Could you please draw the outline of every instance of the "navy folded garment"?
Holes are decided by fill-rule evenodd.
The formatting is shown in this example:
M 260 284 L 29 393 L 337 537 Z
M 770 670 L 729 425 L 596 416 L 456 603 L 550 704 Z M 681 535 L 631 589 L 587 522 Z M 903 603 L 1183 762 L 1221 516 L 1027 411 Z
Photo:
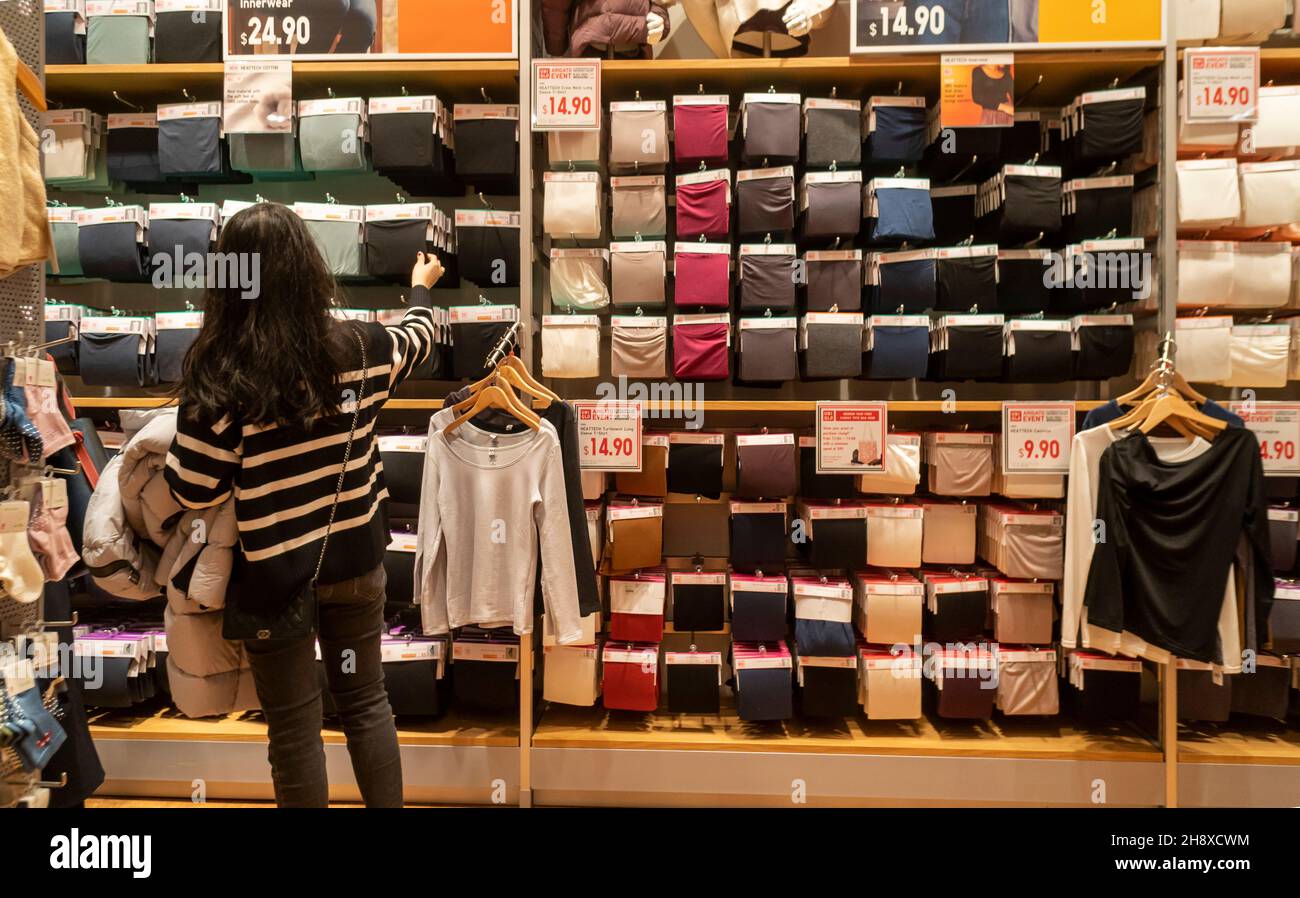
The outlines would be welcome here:
M 369 221 L 366 227 L 366 247 L 367 271 L 371 276 L 389 281 L 406 282 L 419 253 L 429 250 L 427 239 L 429 223 L 426 219 L 396 221 Z
M 941 258 L 937 260 L 937 295 L 936 310 L 962 312 L 977 306 L 985 312 L 997 308 L 997 260 L 995 254 L 965 258 Z
M 1023 258 L 1009 257 L 1004 253 L 998 259 L 997 309 L 1007 315 L 1042 312 L 1048 309 L 1052 294 L 1047 278 L 1050 269 L 1043 258 L 1027 257 Z
M 116 281 L 138 281 L 143 280 L 146 272 L 145 262 L 146 254 L 145 247 L 136 240 L 137 223 L 129 221 L 89 224 L 80 226 L 78 233 L 78 255 L 84 276 L 100 278 Z
M 937 277 L 936 272 L 936 260 L 931 258 L 881 264 L 879 288 L 873 302 L 873 311 L 891 313 L 901 309 L 903 313 L 912 314 L 923 312 L 934 308 L 936 304 Z
M 206 219 L 155 219 L 150 222 L 149 237 L 150 273 L 156 271 L 160 265 L 169 265 L 174 280 L 181 280 L 190 264 L 186 258 L 191 254 L 197 254 L 204 257 L 206 270 L 206 256 L 212 249 L 213 221 Z M 177 266 L 178 253 L 181 266 Z
M 967 641 L 984 633 L 988 611 L 988 593 L 986 589 L 966 592 L 947 593 L 937 596 L 937 611 L 931 612 L 927 604 L 924 617 L 923 630 L 925 637 L 943 643 Z
M 801 654 L 816 657 L 854 657 L 856 650 L 856 640 L 851 623 L 795 618 L 795 642 Z
M 45 12 L 45 65 L 78 65 L 86 63 L 86 35 L 76 33 L 76 20 L 78 13 L 71 11 Z
M 511 710 L 517 706 L 519 694 L 516 676 L 516 664 L 493 661 L 462 659 L 454 662 L 452 666 L 453 697 L 458 706 L 491 711 Z
M 160 328 L 157 332 L 155 340 L 155 364 L 158 383 L 177 383 L 181 379 L 185 355 L 198 336 L 198 328 Z
M 818 474 L 816 467 L 816 447 L 801 445 L 799 451 L 800 473 L 799 495 L 804 498 L 831 499 L 848 497 L 856 494 L 855 480 L 853 475 L 843 474 Z
M 867 136 L 865 151 L 867 162 L 885 164 L 913 164 L 920 161 L 924 152 L 926 141 L 926 109 L 918 107 L 876 106 L 874 110 L 876 121 L 876 130 Z
M 738 716 L 742 721 L 757 721 L 784 720 L 793 716 L 792 676 L 789 668 L 739 670 L 736 675 L 736 699 Z
M 826 518 L 812 522 L 811 537 L 802 544 L 808 562 L 820 570 L 844 569 L 853 570 L 865 564 L 867 547 L 867 531 L 865 518 L 857 519 L 834 519 Z
M 1069 331 L 1015 330 L 1006 349 L 1009 353 L 1014 346 L 1014 354 L 1005 356 L 1004 380 L 1014 383 L 1062 383 L 1071 379 L 1073 375 L 1072 336 Z
M 752 572 L 757 570 L 778 571 L 783 569 L 786 553 L 787 538 L 785 517 L 784 513 L 743 513 L 731 515 L 731 529 L 732 565 L 737 571 Z
M 784 638 L 787 632 L 787 594 L 743 590 L 742 584 L 733 584 L 732 595 L 731 627 L 733 639 L 737 641 L 771 642 Z
M 46 351 L 53 360 L 59 373 L 66 376 L 78 374 L 78 343 L 74 341 L 49 347 Z M 44 324 L 44 342 L 48 343 L 57 340 L 66 338 L 72 334 L 73 326 L 71 322 L 58 320 L 46 320 Z
M 415 505 L 419 504 L 423 473 L 424 453 L 408 451 L 384 451 L 381 447 L 380 456 L 385 482 L 390 499 L 396 503 Z
M 667 664 L 665 670 L 669 713 L 707 714 L 717 714 L 720 706 L 719 667 L 711 664 Z
M 991 380 L 1001 378 L 1003 362 L 1003 326 L 994 324 L 990 325 L 960 325 L 947 328 L 948 349 L 932 354 L 931 361 L 935 376 L 931 379 L 944 380 Z
M 384 562 L 386 577 L 385 598 L 388 605 L 411 604 L 414 600 L 413 584 L 415 553 L 391 550 L 385 551 Z
M 928 369 L 929 347 L 929 328 L 918 326 L 873 326 L 872 331 L 872 348 L 868 356 L 866 374 L 867 378 L 893 380 L 925 377 Z
M 221 120 L 216 117 L 183 119 L 167 119 L 159 121 L 158 145 L 160 169 L 165 176 L 221 176 L 226 169 L 220 132 Z
M 874 220 L 871 231 L 871 241 L 892 243 L 905 241 L 926 242 L 933 240 L 935 235 L 932 206 L 928 190 L 887 188 L 875 190 L 875 195 L 878 217 Z
M 717 631 L 723 628 L 724 618 L 725 584 L 680 584 L 674 583 L 672 590 L 672 618 L 674 631 Z
M 126 128 L 111 128 L 106 133 L 108 175 L 110 179 L 130 183 L 156 183 L 164 180 L 159 161 L 159 128 L 138 127 Z
M 520 229 L 507 227 L 457 226 L 458 257 L 461 276 L 480 287 L 515 287 L 519 285 L 520 271 Z
M 1096 325 L 1077 328 L 1079 347 L 1075 360 L 1075 378 L 1082 380 L 1102 380 L 1125 375 L 1130 369 L 1134 352 L 1134 329 L 1132 325 Z
M 221 12 L 211 11 L 170 10 L 156 13 L 154 33 L 154 61 L 158 63 L 179 63 L 220 62 L 222 58 L 223 17 Z
M 807 665 L 800 664 L 800 673 L 802 684 L 800 690 L 800 710 L 802 714 L 811 717 L 845 717 L 854 715 L 859 711 L 857 673 L 856 669 Z
M 82 333 L 80 337 L 79 356 L 82 381 L 88 386 L 131 387 L 147 385 L 147 365 L 146 356 L 140 352 L 142 337 L 138 334 L 94 334 Z
M 968 193 L 965 187 L 948 187 L 932 188 L 931 201 L 936 245 L 945 246 L 959 245 L 973 237 L 977 231 L 976 201 L 977 189 L 971 184 Z

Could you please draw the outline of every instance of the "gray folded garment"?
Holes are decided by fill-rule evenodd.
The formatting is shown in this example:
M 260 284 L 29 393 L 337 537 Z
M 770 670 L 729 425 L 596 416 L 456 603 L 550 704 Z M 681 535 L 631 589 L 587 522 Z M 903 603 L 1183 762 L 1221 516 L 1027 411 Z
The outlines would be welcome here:
M 316 221 L 310 220 L 306 222 L 332 274 L 337 277 L 356 277 L 364 274 L 363 245 L 359 239 L 359 227 L 356 222 L 330 221 Z
M 349 113 L 336 113 L 302 118 L 299 123 L 299 142 L 303 168 L 307 171 L 332 171 L 363 170 L 366 166 L 363 140 L 360 135 L 361 121 L 360 116 Z
M 810 378 L 845 378 L 861 376 L 862 370 L 862 328 L 860 324 L 825 323 L 807 325 L 807 347 L 804 353 L 804 374 Z
M 778 255 L 744 254 L 740 256 L 740 311 L 763 311 L 769 309 L 775 312 L 786 312 L 795 310 L 795 294 L 796 256 L 786 254 Z

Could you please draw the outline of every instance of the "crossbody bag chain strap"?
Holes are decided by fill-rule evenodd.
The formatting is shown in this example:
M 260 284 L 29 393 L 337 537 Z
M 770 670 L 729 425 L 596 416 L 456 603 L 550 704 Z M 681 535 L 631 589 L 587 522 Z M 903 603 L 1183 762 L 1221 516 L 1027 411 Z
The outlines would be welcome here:
M 329 537 L 335 518 L 339 499 L 344 483 L 353 445 L 361 405 L 364 399 L 368 370 L 366 346 L 360 332 L 354 328 L 354 333 L 360 346 L 361 360 L 361 386 L 355 400 L 348 440 L 332 506 L 315 572 L 311 582 L 316 583 L 322 569 Z

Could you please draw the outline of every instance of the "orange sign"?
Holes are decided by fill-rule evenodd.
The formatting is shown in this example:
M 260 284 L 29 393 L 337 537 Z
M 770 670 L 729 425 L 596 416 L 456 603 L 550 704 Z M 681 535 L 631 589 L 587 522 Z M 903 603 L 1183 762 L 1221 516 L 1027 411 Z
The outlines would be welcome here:
M 1162 0 L 1049 0 L 1038 4 L 1038 40 L 1042 43 L 1107 42 L 1154 42 L 1162 40 Z

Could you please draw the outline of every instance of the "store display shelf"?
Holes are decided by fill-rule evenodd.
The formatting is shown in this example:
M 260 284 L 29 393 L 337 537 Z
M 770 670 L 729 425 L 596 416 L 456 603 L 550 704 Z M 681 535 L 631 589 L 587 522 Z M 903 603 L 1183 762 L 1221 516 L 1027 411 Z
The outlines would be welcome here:
M 1300 805 L 1300 731 L 1282 724 L 1241 725 L 1234 722 L 1229 728 L 1206 725 L 1181 727 L 1179 735 L 1179 804 L 1184 807 L 1238 807 L 1253 806 L 1294 807 Z
M 106 772 L 105 794 L 157 797 L 190 797 L 200 781 L 206 797 L 212 799 L 263 799 L 273 797 L 266 751 L 266 725 L 258 715 L 237 715 L 199 720 L 186 719 L 169 710 L 141 712 L 102 712 L 92 716 L 90 729 Z M 519 775 L 519 732 L 517 716 L 479 717 L 451 713 L 425 723 L 399 723 L 398 731 L 407 799 L 412 802 L 465 803 L 516 803 Z M 323 732 L 332 800 L 347 801 L 359 798 L 342 730 L 328 725 Z
M 869 721 L 860 716 L 814 727 L 797 721 L 769 724 L 745 723 L 728 708 L 719 716 L 621 713 L 549 706 L 531 741 L 532 786 L 535 803 L 640 804 L 790 804 L 800 782 L 809 804 L 969 804 L 1081 805 L 1095 803 L 1096 779 L 1107 781 L 1107 804 L 1155 806 L 1163 802 L 1163 762 L 1157 746 L 1137 733 L 1120 727 L 1091 731 L 1052 721 L 1002 720 L 988 724 L 945 721 Z
M 875 54 L 847 57 L 615 60 L 603 62 L 603 83 L 606 90 L 667 89 L 694 91 L 701 84 L 709 90 L 760 91 L 769 86 L 807 91 L 815 87 L 839 86 L 842 91 L 869 86 L 891 94 L 901 80 L 907 91 L 938 93 L 940 54 L 932 52 Z M 1016 48 L 1016 86 L 1023 91 L 1044 79 L 1032 100 L 1036 106 L 1070 102 L 1079 92 L 1097 87 L 1099 77 L 1124 78 L 1161 61 L 1164 52 L 1158 49 L 1062 50 L 1022 52 Z
M 413 90 L 426 87 L 469 93 L 483 87 L 490 92 L 494 89 L 504 92 L 498 101 L 507 102 L 506 90 L 517 96 L 518 62 L 511 60 L 482 61 L 379 60 L 359 62 L 293 62 L 294 87 L 306 93 L 322 92 L 328 87 L 339 93 L 356 90 L 367 96 L 374 88 L 397 90 L 403 87 Z M 53 65 L 45 69 L 47 94 L 63 102 L 110 98 L 113 90 L 128 95 L 179 99 L 183 88 L 197 95 L 202 91 L 219 97 L 224 76 L 222 63 L 192 64 L 102 65 Z
M 817 401 L 707 400 L 691 405 L 691 411 L 718 412 L 772 412 L 805 413 L 816 411 Z M 896 412 L 1000 412 L 1002 400 L 938 401 L 902 401 L 888 400 L 889 410 Z M 117 409 L 156 408 L 171 404 L 174 400 L 167 396 L 115 396 L 111 397 L 73 397 L 74 406 L 84 409 Z M 383 409 L 391 411 L 413 411 L 442 409 L 442 398 L 387 399 Z M 670 412 L 680 403 L 652 401 L 645 404 L 646 410 L 657 413 Z M 1104 404 L 1106 400 L 1081 400 L 1076 402 L 1077 411 L 1086 412 Z

